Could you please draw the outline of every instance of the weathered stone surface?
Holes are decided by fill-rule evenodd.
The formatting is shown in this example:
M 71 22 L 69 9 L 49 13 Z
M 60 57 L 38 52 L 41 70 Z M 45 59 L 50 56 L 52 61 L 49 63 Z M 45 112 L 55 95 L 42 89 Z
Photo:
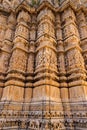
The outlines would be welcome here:
M 19 129 L 36 130 L 87 130 L 87 0 L 51 0 L 0 0 L 0 129 L 19 130 Z

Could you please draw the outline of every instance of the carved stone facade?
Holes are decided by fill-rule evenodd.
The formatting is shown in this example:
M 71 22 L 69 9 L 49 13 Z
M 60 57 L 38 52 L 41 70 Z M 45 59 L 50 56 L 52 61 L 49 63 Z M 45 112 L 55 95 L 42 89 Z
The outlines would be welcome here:
M 0 0 L 0 130 L 17 130 L 21 129 L 26 130 L 87 130 L 87 0 L 37 0 Z

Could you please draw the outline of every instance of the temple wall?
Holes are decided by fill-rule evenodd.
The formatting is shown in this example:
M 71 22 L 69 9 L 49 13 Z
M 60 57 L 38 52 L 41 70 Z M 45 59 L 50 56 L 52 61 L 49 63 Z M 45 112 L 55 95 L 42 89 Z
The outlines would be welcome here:
M 23 1 L 17 1 L 15 0 L 11 1 L 5 0 L 0 1 L 0 120 L 0 129 L 18 129 L 41 130 L 83 130 L 87 129 L 87 66 L 87 44 L 86 46 L 87 38 L 87 8 L 85 3 L 79 0 L 71 0 L 73 1 L 65 0 L 66 1 L 49 0 L 43 1 L 45 0 Z

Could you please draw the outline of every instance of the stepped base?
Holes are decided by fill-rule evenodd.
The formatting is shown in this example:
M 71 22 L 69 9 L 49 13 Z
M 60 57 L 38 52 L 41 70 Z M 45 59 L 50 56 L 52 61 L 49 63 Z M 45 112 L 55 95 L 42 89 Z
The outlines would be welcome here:
M 87 107 L 87 102 L 71 103 L 71 105 L 67 102 L 68 103 L 63 103 L 64 110 L 65 109 L 67 109 L 65 113 L 63 112 L 62 105 L 60 102 L 44 101 L 43 102 L 39 102 L 25 103 L 9 102 L 4 102 L 0 103 L 0 129 L 7 130 L 20 130 L 18 129 L 25 130 L 61 130 L 86 130 L 87 128 L 87 111 L 86 113 Z M 13 109 L 11 108 L 15 108 L 12 106 L 16 106 L 14 107 L 17 108 L 18 104 L 20 109 Z M 70 106 L 71 106 L 72 109 L 70 111 Z M 76 107 L 79 106 L 78 108 Z M 55 106 L 57 107 L 54 107 Z

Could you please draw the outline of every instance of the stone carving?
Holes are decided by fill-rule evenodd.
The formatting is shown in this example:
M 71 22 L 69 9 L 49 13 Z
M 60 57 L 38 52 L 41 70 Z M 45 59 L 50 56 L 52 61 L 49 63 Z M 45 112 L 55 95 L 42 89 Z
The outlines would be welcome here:
M 87 77 L 87 72 L 86 74 L 87 66 L 87 9 L 85 2 L 78 0 L 60 0 L 62 1 L 56 0 L 0 0 L 0 129 L 14 129 L 45 130 L 80 130 L 87 129 Z
M 25 71 L 26 67 L 26 54 L 24 53 L 23 55 L 22 51 L 15 50 L 12 55 L 11 62 L 10 60 L 11 66 L 10 64 L 10 69 L 17 69 L 17 68 L 21 71 Z M 17 57 L 18 52 L 19 54 Z M 16 63 L 16 64 L 15 65 L 15 63 Z
M 45 48 L 40 51 L 38 53 L 36 57 L 38 60 L 36 62 L 36 66 L 43 64 L 45 64 L 49 66 L 50 64 L 57 65 L 57 60 L 56 56 L 54 52 L 52 52 L 50 48 Z

